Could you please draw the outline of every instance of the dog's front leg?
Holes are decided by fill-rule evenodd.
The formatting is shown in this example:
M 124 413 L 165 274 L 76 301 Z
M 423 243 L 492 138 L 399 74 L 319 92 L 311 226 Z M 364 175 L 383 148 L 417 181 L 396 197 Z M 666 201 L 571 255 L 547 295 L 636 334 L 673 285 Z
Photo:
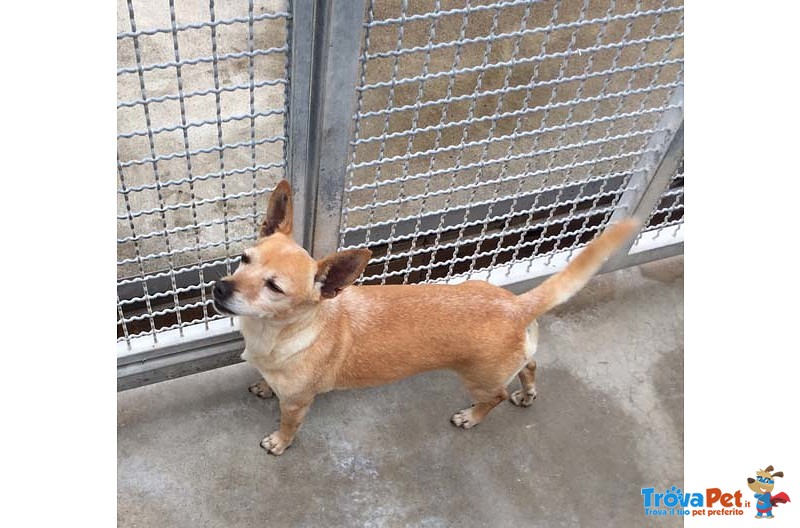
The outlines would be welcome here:
M 273 397 L 274 393 L 270 386 L 264 379 L 259 382 L 255 383 L 248 386 L 248 391 L 253 394 L 259 398 L 264 399 L 268 399 Z
M 314 398 L 289 398 L 280 400 L 281 418 L 280 429 L 274 432 L 263 439 L 260 445 L 270 453 L 277 456 L 282 454 L 291 444 L 296 432 L 301 424 Z

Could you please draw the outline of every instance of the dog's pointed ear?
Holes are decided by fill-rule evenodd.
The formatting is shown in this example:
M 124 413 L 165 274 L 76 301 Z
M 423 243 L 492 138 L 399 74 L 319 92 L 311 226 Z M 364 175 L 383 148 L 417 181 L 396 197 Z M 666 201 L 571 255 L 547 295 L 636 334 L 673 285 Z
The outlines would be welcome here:
M 784 477 L 784 475 L 783 471 L 778 471 L 772 474 L 773 479 L 775 477 Z
M 277 185 L 270 196 L 266 215 L 260 227 L 260 237 L 266 237 L 276 232 L 280 232 L 287 235 L 291 235 L 293 224 L 293 213 L 291 187 L 287 180 L 282 180 Z
M 336 296 L 346 287 L 355 282 L 364 270 L 373 252 L 367 249 L 352 249 L 334 253 L 325 257 L 317 262 L 317 272 L 315 276 L 315 282 L 321 284 L 321 294 L 323 298 L 332 298 Z
M 768 466 L 768 467 L 764 469 L 764 471 L 769 472 L 770 472 L 775 468 L 771 465 Z

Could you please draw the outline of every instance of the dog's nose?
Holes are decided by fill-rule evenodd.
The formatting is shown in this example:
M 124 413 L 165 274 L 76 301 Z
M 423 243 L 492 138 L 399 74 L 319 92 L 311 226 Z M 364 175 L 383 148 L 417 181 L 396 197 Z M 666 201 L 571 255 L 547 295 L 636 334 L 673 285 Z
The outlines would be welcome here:
M 231 282 L 224 280 L 218 280 L 213 289 L 213 294 L 215 299 L 219 300 L 223 300 L 228 298 L 233 292 L 233 286 Z

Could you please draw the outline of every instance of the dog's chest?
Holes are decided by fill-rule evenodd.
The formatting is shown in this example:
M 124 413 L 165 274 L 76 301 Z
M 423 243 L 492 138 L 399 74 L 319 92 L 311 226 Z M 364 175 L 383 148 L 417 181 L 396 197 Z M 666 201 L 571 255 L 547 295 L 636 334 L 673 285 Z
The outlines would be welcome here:
M 245 350 L 241 357 L 245 360 L 255 364 L 258 368 L 266 368 L 270 363 L 274 362 L 277 358 L 273 357 L 278 334 L 278 329 L 272 326 L 265 324 L 261 321 L 248 318 L 240 318 L 240 329 L 245 342 Z
M 252 353 L 256 353 L 260 355 L 270 354 L 274 347 L 277 339 L 278 329 L 274 327 L 264 324 L 257 320 L 253 320 L 249 318 L 242 318 L 240 321 L 240 329 L 246 344 L 246 348 Z
M 286 335 L 281 334 L 278 328 L 257 320 L 242 318 L 240 329 L 245 341 L 245 352 L 241 355 L 243 359 L 254 365 L 274 388 L 280 390 L 273 385 L 281 385 L 280 379 L 287 376 L 292 378 L 297 377 L 296 366 L 291 359 L 311 346 L 317 337 L 317 333 L 312 326 Z

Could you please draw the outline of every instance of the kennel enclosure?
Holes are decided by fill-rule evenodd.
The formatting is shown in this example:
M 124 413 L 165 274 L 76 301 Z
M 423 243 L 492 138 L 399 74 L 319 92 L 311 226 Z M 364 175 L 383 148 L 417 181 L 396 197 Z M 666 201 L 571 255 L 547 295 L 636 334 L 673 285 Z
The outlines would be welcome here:
M 235 269 L 242 249 L 255 242 L 269 192 L 280 179 L 288 178 L 294 191 L 295 237 L 317 258 L 338 249 L 365 247 L 374 251 L 361 284 L 404 284 L 482 279 L 521 292 L 564 267 L 574 253 L 616 219 L 633 214 L 646 222 L 636 239 L 603 268 L 608 271 L 682 253 L 684 201 L 683 130 L 683 2 L 668 0 L 451 1 L 315 0 L 229 2 L 128 0 L 118 2 L 117 321 L 118 389 L 122 390 L 237 362 L 243 346 L 232 319 L 214 312 L 210 291 L 214 281 Z

